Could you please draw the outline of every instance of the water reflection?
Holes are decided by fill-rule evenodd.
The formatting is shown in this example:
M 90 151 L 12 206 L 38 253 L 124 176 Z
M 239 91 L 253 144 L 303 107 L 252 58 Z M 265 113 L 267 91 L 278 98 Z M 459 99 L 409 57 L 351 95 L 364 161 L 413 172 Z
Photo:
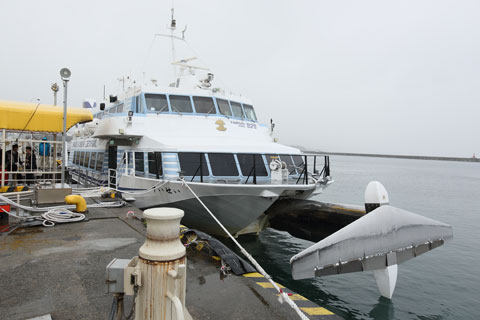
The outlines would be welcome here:
M 372 319 L 379 320 L 390 319 L 394 319 L 394 306 L 391 300 L 383 297 L 379 297 L 377 304 L 374 307 L 370 312 L 369 315 Z

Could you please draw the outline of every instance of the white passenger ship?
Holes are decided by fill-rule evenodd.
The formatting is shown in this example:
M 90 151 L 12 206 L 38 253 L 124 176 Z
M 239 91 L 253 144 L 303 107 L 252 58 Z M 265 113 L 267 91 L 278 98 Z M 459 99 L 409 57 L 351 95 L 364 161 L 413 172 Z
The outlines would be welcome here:
M 94 114 L 94 121 L 75 128 L 70 148 L 69 169 L 74 180 L 91 185 L 113 185 L 120 190 L 138 192 L 134 196 L 134 205 L 142 209 L 163 206 L 173 206 L 185 210 L 184 224 L 212 234 L 225 235 L 190 191 L 182 186 L 184 179 L 229 231 L 234 234 L 257 232 L 264 228 L 267 218 L 264 213 L 277 199 L 292 198 L 306 199 L 314 193 L 319 193 L 331 182 L 328 157 L 321 155 L 305 155 L 298 149 L 277 143 L 273 137 L 273 126 L 258 122 L 252 102 L 244 97 L 227 93 L 223 90 L 212 85 L 213 77 L 211 73 L 199 76 L 199 70 L 190 64 L 188 59 L 172 63 L 180 67 L 180 74 L 170 86 L 162 88 L 155 85 L 130 87 L 118 97 L 111 97 L 108 107 L 101 103 L 100 111 Z M 172 31 L 176 28 L 172 19 Z

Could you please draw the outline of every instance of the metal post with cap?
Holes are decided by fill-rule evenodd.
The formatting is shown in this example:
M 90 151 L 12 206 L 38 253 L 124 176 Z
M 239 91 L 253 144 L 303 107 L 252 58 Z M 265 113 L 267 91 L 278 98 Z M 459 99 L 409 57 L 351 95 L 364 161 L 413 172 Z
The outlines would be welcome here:
M 63 68 L 60 70 L 60 74 L 63 82 L 64 90 L 64 99 L 63 103 L 64 107 L 63 114 L 63 121 L 62 150 L 62 154 L 61 175 L 61 188 L 64 188 L 65 178 L 65 174 L 66 152 L 66 128 L 67 106 L 67 94 L 68 82 L 71 75 L 71 71 L 67 68 Z
M 57 94 L 59 90 L 59 87 L 57 83 L 53 83 L 51 86 L 51 90 L 53 91 L 54 97 L 54 106 L 58 105 L 57 104 Z

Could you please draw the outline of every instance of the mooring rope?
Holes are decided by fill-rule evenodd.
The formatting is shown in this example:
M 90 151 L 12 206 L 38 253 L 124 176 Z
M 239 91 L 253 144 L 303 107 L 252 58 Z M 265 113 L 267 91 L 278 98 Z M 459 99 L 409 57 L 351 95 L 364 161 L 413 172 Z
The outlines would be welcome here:
M 51 209 L 44 213 L 39 216 L 18 216 L 6 210 L 2 206 L 0 208 L 3 212 L 13 217 L 29 221 L 41 221 L 44 227 L 53 227 L 57 223 L 62 223 L 77 222 L 85 220 L 85 215 L 81 213 L 76 213 L 71 211 L 67 209 L 60 209 L 62 208 L 55 209 Z
M 261 266 L 243 247 L 223 225 L 210 210 L 197 195 L 191 188 L 187 182 L 183 179 L 181 179 L 182 182 L 205 209 L 228 236 L 237 246 L 240 250 L 255 267 L 259 273 L 266 278 L 279 293 L 281 298 L 288 303 L 290 307 L 292 307 L 302 320 L 310 320 L 300 309 L 290 297 L 273 281 L 271 276 L 267 274 L 265 270 Z M 283 303 L 282 299 L 280 299 L 280 303 Z

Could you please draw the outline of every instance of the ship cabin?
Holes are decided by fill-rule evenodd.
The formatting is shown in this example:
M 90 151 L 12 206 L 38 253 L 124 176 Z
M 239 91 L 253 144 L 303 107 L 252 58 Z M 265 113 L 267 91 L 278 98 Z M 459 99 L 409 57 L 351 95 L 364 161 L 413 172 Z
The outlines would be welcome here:
M 105 184 L 112 175 L 128 175 L 148 179 L 177 179 L 183 176 L 187 181 L 211 183 L 229 183 L 262 184 L 271 183 L 271 170 L 269 165 L 273 158 L 285 162 L 288 172 L 288 183 L 309 183 L 304 163 L 308 163 L 309 172 L 325 176 L 328 171 L 328 155 L 304 155 L 297 149 L 275 143 L 271 135 L 271 128 L 258 122 L 253 105 L 244 97 L 200 89 L 184 91 L 177 88 L 168 88 L 167 92 L 159 93 L 138 90 L 134 90 L 124 98 L 110 97 L 111 105 L 94 114 L 98 127 L 92 137 L 104 142 L 89 145 L 87 137 L 84 143 L 74 141 L 70 156 L 70 165 L 84 181 L 90 184 Z M 177 121 L 183 131 L 190 130 L 181 140 L 176 133 L 166 129 L 173 121 Z M 123 125 L 119 118 L 127 119 L 134 124 L 128 127 L 122 127 L 120 135 L 114 123 Z M 150 119 L 155 126 L 149 128 L 147 124 L 135 125 L 135 120 L 144 121 Z M 229 126 L 229 130 L 225 132 L 219 127 L 217 118 Z M 202 148 L 202 139 L 213 139 Z M 217 138 L 219 134 L 228 135 L 228 139 Z
M 94 114 L 94 118 L 101 119 L 112 116 L 125 116 L 130 113 L 134 116 L 140 116 L 150 114 L 174 114 L 189 115 L 216 116 L 247 121 L 258 122 L 256 114 L 253 105 L 243 99 L 238 99 L 239 97 L 224 95 L 220 97 L 210 95 L 206 95 L 204 90 L 199 91 L 199 95 L 188 95 L 172 91 L 172 93 L 153 93 L 139 92 L 131 97 L 123 99 L 120 102 L 116 97 L 110 96 L 111 105 L 101 111 Z

